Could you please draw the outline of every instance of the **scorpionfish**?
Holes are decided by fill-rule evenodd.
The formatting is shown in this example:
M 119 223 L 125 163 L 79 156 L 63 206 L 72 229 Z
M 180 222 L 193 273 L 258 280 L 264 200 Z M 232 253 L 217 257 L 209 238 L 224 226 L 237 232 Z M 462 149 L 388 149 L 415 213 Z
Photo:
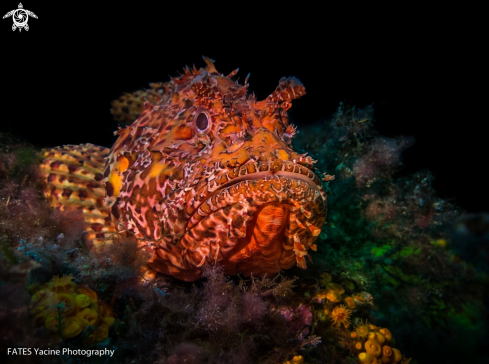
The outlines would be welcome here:
M 118 139 L 110 149 L 90 144 L 65 146 L 43 150 L 40 171 L 45 184 L 44 193 L 52 206 L 64 210 L 76 209 L 82 211 L 86 223 L 85 246 L 93 251 L 100 251 L 105 244 L 113 244 L 114 236 L 123 231 L 136 237 L 140 245 L 153 254 L 147 265 L 151 270 L 189 281 L 200 279 L 204 265 L 222 265 L 226 274 L 260 275 L 269 274 L 297 265 L 305 269 L 309 249 L 316 250 L 315 241 L 326 218 L 326 193 L 321 180 L 315 172 L 312 157 L 294 152 L 290 143 L 297 129 L 289 122 L 287 111 L 291 106 L 291 101 L 305 94 L 305 87 L 294 77 L 282 78 L 274 92 L 261 102 L 248 92 L 248 76 L 242 85 L 232 79 L 238 69 L 225 76 L 218 73 L 211 59 L 204 57 L 207 67 L 199 69 L 186 67 L 183 74 L 164 83 L 152 83 L 150 89 L 125 95 L 113 103 L 112 114 L 123 124 L 133 123 L 117 131 Z

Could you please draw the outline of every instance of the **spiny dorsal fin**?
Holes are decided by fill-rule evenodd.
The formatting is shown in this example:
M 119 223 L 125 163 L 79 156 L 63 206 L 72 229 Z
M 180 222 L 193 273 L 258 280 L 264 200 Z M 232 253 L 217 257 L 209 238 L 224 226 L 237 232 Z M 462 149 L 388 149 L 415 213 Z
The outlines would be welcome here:
M 213 60 L 207 57 L 203 56 L 203 59 L 207 65 L 207 67 L 205 68 L 208 73 L 211 74 L 215 73 L 218 74 L 218 72 L 216 69 L 214 64 L 215 60 Z

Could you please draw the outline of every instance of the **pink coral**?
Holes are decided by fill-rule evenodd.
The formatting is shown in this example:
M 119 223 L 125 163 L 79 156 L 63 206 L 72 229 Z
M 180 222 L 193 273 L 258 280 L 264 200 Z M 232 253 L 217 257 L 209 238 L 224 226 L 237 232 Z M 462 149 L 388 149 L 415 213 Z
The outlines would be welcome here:
M 304 335 L 308 333 L 309 329 L 305 326 L 310 326 L 312 321 L 313 316 L 311 307 L 307 305 L 301 304 L 296 307 L 287 307 L 285 306 L 279 307 L 277 311 L 282 315 L 286 322 L 287 329 L 286 334 L 296 333 L 302 331 Z

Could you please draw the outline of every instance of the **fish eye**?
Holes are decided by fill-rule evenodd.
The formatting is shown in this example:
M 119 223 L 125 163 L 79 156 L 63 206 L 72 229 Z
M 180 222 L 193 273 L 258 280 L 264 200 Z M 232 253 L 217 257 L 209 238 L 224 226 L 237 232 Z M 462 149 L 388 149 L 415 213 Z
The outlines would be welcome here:
M 209 113 L 205 111 L 200 110 L 196 115 L 194 122 L 195 129 L 197 133 L 202 134 L 206 132 L 210 129 L 211 123 L 211 119 Z

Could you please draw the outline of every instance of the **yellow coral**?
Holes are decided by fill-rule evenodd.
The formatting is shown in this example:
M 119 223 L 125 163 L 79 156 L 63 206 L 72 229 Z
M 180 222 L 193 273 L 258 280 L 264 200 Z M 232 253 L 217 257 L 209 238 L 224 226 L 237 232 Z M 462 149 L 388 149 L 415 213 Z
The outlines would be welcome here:
M 78 286 L 72 282 L 73 277 L 70 275 L 61 277 L 57 276 L 53 277 L 52 281 L 47 284 L 34 287 L 32 299 L 34 306 L 32 313 L 35 316 L 36 324 L 43 325 L 54 334 L 60 333 L 64 339 L 70 339 L 80 335 L 84 329 L 90 325 L 97 328 L 88 338 L 83 341 L 83 346 L 88 346 L 108 338 L 109 328 L 115 321 L 114 315 L 111 308 L 107 304 L 98 301 L 97 293 L 85 287 Z M 64 302 L 63 308 L 60 313 L 56 306 Z
M 360 353 L 358 357 L 362 364 L 369 364 L 373 361 L 374 357 L 372 355 L 365 353 Z
M 50 283 L 49 281 L 48 287 L 51 291 L 60 292 L 64 292 L 69 291 L 75 288 L 76 284 L 72 282 L 73 276 L 72 274 L 68 275 L 69 276 L 63 275 L 60 279 L 59 275 L 53 276 L 53 278 Z
M 382 345 L 383 345 L 386 340 L 385 336 L 380 332 L 376 332 L 375 335 L 376 340 Z
M 98 299 L 97 294 L 93 291 L 85 287 L 78 286 L 77 289 L 78 293 L 87 295 L 90 298 L 91 302 L 96 303 L 98 302 Z
M 381 345 L 375 340 L 367 340 L 364 345 L 365 349 L 367 353 L 376 357 L 380 356 L 381 352 Z
M 367 338 L 369 334 L 369 329 L 368 322 L 363 323 L 363 322 L 361 319 L 357 324 L 355 330 L 356 334 L 361 338 Z
M 90 297 L 85 294 L 77 294 L 75 298 L 76 306 L 79 308 L 85 308 L 89 306 L 91 302 Z
M 349 318 L 351 314 L 351 310 L 347 309 L 345 305 L 339 305 L 333 309 L 332 314 L 331 312 L 331 317 L 333 321 L 333 325 L 338 326 L 342 325 L 343 324 L 345 328 L 349 328 L 350 322 Z
M 63 314 L 66 315 L 70 315 L 75 312 L 76 308 L 75 298 L 74 295 L 70 294 L 64 294 L 59 293 L 61 294 L 57 294 L 57 298 L 58 304 L 64 303 Z
M 304 364 L 304 362 L 303 357 L 299 355 L 300 356 L 294 356 L 291 361 L 287 361 L 283 364 Z
M 86 327 L 82 321 L 79 317 L 71 316 L 73 317 L 70 317 L 66 318 L 64 327 L 62 331 L 63 336 L 68 339 L 76 336 L 80 334 L 83 330 Z
M 49 290 L 46 285 L 42 288 L 39 287 L 37 290 L 33 291 L 35 292 L 32 297 L 32 302 L 41 302 L 47 298 L 49 296 L 51 296 L 55 294 L 55 293 L 49 291 Z
M 400 361 L 401 361 L 402 357 L 402 356 L 401 352 L 397 349 L 396 348 L 392 348 L 392 349 L 394 356 L 394 360 L 396 363 Z
M 49 312 L 51 313 L 47 313 L 47 314 L 44 321 L 44 325 L 46 328 L 47 329 L 51 331 L 56 331 L 58 328 L 58 313 L 56 312 Z
M 336 292 L 341 295 L 345 292 L 345 289 L 340 285 L 336 283 L 330 282 L 332 283 L 328 283 L 326 287 L 328 290 L 332 290 Z
M 35 314 L 41 313 L 40 312 L 39 308 L 42 307 L 45 309 L 54 308 L 59 302 L 56 292 L 49 291 L 47 288 L 42 288 L 35 292 L 31 299 L 34 305 Z
M 86 325 L 84 326 L 94 326 L 98 323 L 99 317 L 99 316 L 96 310 L 90 308 L 86 308 L 76 314 L 76 316 L 80 318 Z
M 382 328 L 378 331 L 383 334 L 388 342 L 390 342 L 392 339 L 392 333 L 386 328 Z

